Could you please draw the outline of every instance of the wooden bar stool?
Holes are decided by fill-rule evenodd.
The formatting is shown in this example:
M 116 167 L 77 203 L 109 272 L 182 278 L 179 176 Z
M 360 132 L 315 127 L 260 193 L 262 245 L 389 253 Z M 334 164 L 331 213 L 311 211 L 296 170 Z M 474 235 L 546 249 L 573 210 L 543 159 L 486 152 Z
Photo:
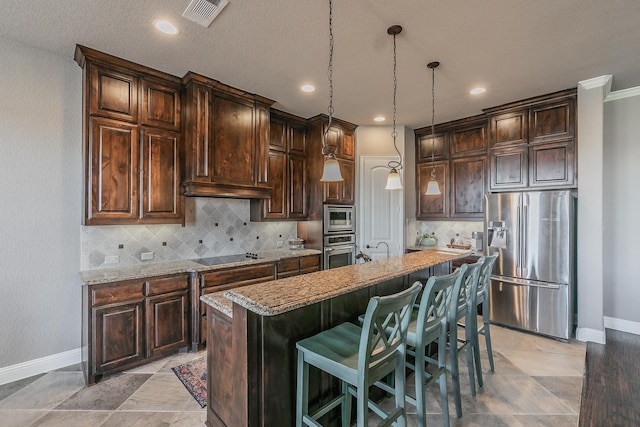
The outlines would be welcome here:
M 405 343 L 408 325 L 417 295 L 423 286 L 417 281 L 408 289 L 399 293 L 383 297 L 373 296 L 368 303 L 362 327 L 346 322 L 296 343 L 298 354 L 296 412 L 296 425 L 320 426 L 317 420 L 341 404 L 342 427 L 350 425 L 351 409 L 351 394 L 357 398 L 357 427 L 368 426 L 368 409 L 370 408 L 383 419 L 381 426 L 388 426 L 395 422 L 397 426 L 404 427 L 406 423 L 405 402 Z M 341 380 L 341 394 L 310 415 L 308 408 L 309 364 Z M 395 407 L 390 413 L 386 413 L 373 402 L 369 400 L 369 386 L 394 372 L 395 394 Z

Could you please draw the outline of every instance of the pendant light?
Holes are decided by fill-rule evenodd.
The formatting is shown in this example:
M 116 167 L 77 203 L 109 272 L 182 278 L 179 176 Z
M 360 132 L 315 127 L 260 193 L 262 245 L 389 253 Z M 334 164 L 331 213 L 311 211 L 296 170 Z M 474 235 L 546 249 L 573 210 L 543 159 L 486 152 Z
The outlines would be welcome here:
M 432 70 L 432 121 L 431 125 L 432 149 L 432 168 L 430 181 L 429 181 L 427 186 L 426 195 L 440 195 L 441 193 L 438 182 L 436 179 L 435 164 L 434 160 L 435 142 L 435 74 L 435 70 L 440 64 L 439 62 L 435 61 L 428 64 L 427 63 L 427 67 Z
M 340 171 L 340 166 L 335 156 L 336 146 L 326 144 L 328 133 L 332 123 L 332 119 L 334 110 L 333 105 L 333 53 L 334 43 L 332 27 L 333 3 L 329 0 L 329 60 L 328 67 L 329 91 L 328 122 L 327 126 L 322 137 L 322 154 L 324 161 L 323 172 L 320 182 L 339 182 L 344 180 Z
M 397 86 L 396 67 L 397 63 L 396 58 L 396 35 L 402 31 L 402 27 L 398 25 L 394 25 L 388 28 L 387 32 L 389 35 L 393 35 L 393 122 L 392 135 L 394 147 L 401 161 L 391 161 L 387 164 L 391 170 L 387 178 L 386 190 L 400 190 L 403 188 L 398 170 L 402 169 L 402 156 L 396 145 L 396 139 L 398 135 L 396 128 L 396 102 Z

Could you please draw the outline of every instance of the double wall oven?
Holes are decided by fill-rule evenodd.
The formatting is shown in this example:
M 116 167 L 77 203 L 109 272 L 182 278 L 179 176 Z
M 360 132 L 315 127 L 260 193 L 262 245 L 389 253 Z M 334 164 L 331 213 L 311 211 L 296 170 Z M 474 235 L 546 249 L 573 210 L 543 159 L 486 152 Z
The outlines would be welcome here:
M 355 223 L 355 207 L 347 205 L 324 205 L 323 234 L 324 269 L 335 268 L 354 264 L 356 252 Z

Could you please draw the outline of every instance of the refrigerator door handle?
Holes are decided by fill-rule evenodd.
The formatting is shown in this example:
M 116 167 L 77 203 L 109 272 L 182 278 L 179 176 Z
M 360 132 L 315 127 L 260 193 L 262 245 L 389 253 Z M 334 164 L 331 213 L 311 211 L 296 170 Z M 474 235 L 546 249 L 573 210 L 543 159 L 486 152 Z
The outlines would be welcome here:
M 522 243 L 521 268 L 521 277 L 528 277 L 528 272 L 527 263 L 528 257 L 527 248 L 529 243 L 528 240 L 529 237 L 527 233 L 528 231 L 528 218 L 529 214 L 528 209 L 528 205 L 524 204 L 522 208 L 522 219 L 521 217 L 522 224 L 522 228 L 521 239 Z
M 501 282 L 517 285 L 528 286 L 550 289 L 559 289 L 564 284 L 559 284 L 547 283 L 533 280 L 521 279 L 496 275 L 492 275 L 491 279 L 496 281 Z
M 516 227 L 515 227 L 517 235 L 516 238 L 517 242 L 516 253 L 516 274 L 519 278 L 521 275 L 521 266 L 522 258 L 521 254 L 522 250 L 522 240 L 521 217 L 521 213 L 522 207 L 518 204 L 516 212 L 517 212 L 516 221 Z

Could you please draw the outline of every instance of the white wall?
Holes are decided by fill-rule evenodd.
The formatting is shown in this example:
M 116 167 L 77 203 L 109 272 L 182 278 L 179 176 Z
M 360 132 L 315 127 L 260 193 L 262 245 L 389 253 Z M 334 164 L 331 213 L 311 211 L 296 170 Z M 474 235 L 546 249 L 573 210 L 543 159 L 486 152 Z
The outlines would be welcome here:
M 0 368 L 38 358 L 80 348 L 81 290 L 79 281 L 82 161 L 82 70 L 72 61 L 73 51 L 66 58 L 0 38 L 0 144 L 0 348 Z
M 640 312 L 638 305 L 640 298 L 640 289 L 638 277 L 634 262 L 640 240 L 640 223 L 637 216 L 640 211 L 640 191 L 637 186 L 640 181 L 640 102 L 640 88 L 626 91 L 628 95 L 616 97 L 621 91 L 611 93 L 604 105 L 604 244 L 603 256 L 604 260 L 604 306 L 605 326 L 623 330 L 631 328 L 630 332 L 640 333 Z M 628 322 L 636 322 L 635 327 Z

